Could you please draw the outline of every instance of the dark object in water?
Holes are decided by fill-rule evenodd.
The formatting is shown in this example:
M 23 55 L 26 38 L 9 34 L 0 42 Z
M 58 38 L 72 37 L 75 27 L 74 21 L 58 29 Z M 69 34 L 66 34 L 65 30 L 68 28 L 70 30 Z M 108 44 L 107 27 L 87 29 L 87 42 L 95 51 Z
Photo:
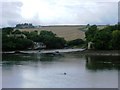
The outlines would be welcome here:
M 18 50 L 17 50 L 13 53 L 22 53 Z
M 52 54 L 55 55 L 60 55 L 62 54 L 58 51 L 56 51 Z
M 59 51 L 55 51 L 55 53 L 59 53 Z
M 65 76 L 67 73 L 64 73 Z

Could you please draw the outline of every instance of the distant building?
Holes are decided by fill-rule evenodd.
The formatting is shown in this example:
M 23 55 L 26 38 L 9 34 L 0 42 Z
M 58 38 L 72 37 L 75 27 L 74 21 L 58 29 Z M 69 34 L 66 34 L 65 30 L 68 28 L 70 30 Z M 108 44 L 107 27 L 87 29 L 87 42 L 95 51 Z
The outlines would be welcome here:
M 93 42 L 88 42 L 88 49 L 94 49 L 93 44 Z
M 37 25 L 39 26 L 34 26 L 34 28 L 41 28 L 43 26 Z
M 46 45 L 44 43 L 40 42 L 34 42 L 33 50 L 34 49 L 45 49 L 46 47 Z

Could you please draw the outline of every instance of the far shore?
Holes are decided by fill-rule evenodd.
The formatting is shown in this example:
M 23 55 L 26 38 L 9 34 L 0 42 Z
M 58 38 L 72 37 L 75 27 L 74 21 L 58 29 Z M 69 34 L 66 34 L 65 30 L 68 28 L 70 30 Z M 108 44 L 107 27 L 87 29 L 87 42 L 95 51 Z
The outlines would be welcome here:
M 38 50 L 33 50 L 19 51 L 20 54 L 26 54 L 39 53 L 44 53 L 42 54 L 47 53 L 53 53 L 57 51 L 61 53 L 78 53 L 82 55 L 99 55 L 103 56 L 101 55 L 106 56 L 120 56 L 120 50 L 93 50 L 79 49 L 55 49 L 53 50 L 40 50 L 42 51 Z M 6 52 L 2 52 L 2 54 L 16 54 L 16 51 L 8 51 Z
M 120 50 L 85 50 L 81 52 L 78 52 L 83 55 L 90 55 L 90 56 L 92 55 L 95 56 L 93 55 L 98 56 L 96 55 L 101 56 L 120 56 Z

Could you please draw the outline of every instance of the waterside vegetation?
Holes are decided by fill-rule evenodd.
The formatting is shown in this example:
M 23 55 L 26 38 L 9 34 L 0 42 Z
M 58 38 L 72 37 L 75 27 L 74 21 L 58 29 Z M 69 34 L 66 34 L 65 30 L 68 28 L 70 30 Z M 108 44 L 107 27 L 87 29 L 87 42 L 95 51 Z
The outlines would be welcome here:
M 115 24 L 117 25 L 110 25 L 112 26 L 109 25 L 106 27 L 102 29 L 98 29 L 96 25 L 94 25 L 90 26 L 86 32 L 85 31 L 86 41 L 87 43 L 91 42 L 92 45 L 91 46 L 92 49 L 103 50 L 120 50 L 120 24 Z
M 101 29 L 96 26 L 98 25 L 90 25 L 92 26 L 88 25 L 85 31 L 85 39 L 81 39 L 79 38 L 74 40 L 68 41 L 65 40 L 64 37 L 59 37 L 54 33 L 51 31 L 43 30 L 38 33 L 38 31 L 32 31 L 30 32 L 26 31 L 22 31 L 17 28 L 12 27 L 8 27 L 2 28 L 2 50 L 5 51 L 11 51 L 22 50 L 26 50 L 31 49 L 31 50 L 35 49 L 34 47 L 36 43 L 41 43 L 46 46 L 45 47 L 44 49 L 54 49 L 71 48 L 84 48 L 88 49 L 89 43 L 90 45 L 90 49 L 99 50 L 120 50 L 120 24 L 115 24 L 117 25 L 109 25 Z M 40 49 L 39 47 L 38 49 Z

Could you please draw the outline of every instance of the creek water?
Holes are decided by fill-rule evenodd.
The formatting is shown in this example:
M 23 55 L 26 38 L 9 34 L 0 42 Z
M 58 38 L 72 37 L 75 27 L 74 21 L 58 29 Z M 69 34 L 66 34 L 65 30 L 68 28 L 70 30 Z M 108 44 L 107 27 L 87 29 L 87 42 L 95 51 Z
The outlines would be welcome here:
M 2 62 L 0 63 L 0 67 L 2 67 L 2 87 L 5 88 L 118 88 L 118 70 L 120 66 L 120 59 L 119 61 L 120 56 L 86 56 L 82 55 L 77 52 L 78 53 L 65 53 L 61 55 L 50 55 L 32 54 L 3 54 L 2 58 Z

